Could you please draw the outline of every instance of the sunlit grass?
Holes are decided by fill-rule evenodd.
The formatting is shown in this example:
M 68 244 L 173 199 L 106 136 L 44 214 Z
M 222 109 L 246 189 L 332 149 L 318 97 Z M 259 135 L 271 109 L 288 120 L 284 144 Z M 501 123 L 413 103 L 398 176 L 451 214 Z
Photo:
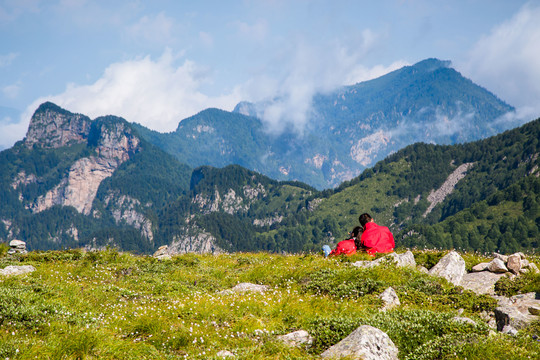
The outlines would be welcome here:
M 443 279 L 431 277 L 414 269 L 404 269 L 389 265 L 367 269 L 352 267 L 350 262 L 368 259 L 360 254 L 350 258 L 326 259 L 318 255 L 286 255 L 238 253 L 215 256 L 189 254 L 177 256 L 165 261 L 108 250 L 100 252 L 85 253 L 71 250 L 30 254 L 16 258 L 0 257 L 0 266 L 27 264 L 33 265 L 37 271 L 27 275 L 0 278 L 0 359 L 28 359 L 32 358 L 67 359 L 99 358 L 130 359 L 214 359 L 221 350 L 231 351 L 238 359 L 315 359 L 327 347 L 338 341 L 360 324 L 375 324 L 390 334 L 394 341 L 402 347 L 400 358 L 405 358 L 418 343 L 429 348 L 426 338 L 446 334 L 457 325 L 448 323 L 461 307 L 465 315 L 479 321 L 478 313 L 493 306 L 488 299 L 457 289 Z M 277 336 L 301 329 L 308 330 L 315 339 L 313 347 L 290 348 L 279 341 Z M 498 340 L 502 348 L 512 341 L 516 354 L 539 354 L 540 345 L 534 341 L 530 330 L 523 333 L 519 340 Z M 394 287 L 402 302 L 400 308 L 386 314 L 378 312 L 382 304 L 377 296 L 389 286 Z M 489 341 L 484 326 L 474 333 L 478 342 L 467 345 L 465 355 L 481 352 Z M 244 282 L 269 286 L 266 292 L 231 293 L 222 291 Z M 418 259 L 429 262 L 443 254 L 434 254 L 427 257 L 415 252 Z M 411 327 L 414 322 L 428 324 L 422 328 Z M 496 349 L 491 351 L 493 359 L 500 358 Z M 416 331 L 415 342 L 410 342 L 411 331 Z M 467 255 L 473 262 L 476 255 Z

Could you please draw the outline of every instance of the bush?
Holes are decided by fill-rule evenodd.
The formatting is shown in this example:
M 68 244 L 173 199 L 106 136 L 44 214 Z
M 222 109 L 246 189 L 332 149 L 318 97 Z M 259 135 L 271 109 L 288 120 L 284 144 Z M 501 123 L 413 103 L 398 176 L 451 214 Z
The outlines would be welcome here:
M 501 277 L 495 284 L 495 293 L 498 295 L 505 296 L 509 297 L 517 294 L 531 292 L 540 292 L 540 273 L 535 273 L 530 272 L 516 277 L 511 279 L 505 276 Z

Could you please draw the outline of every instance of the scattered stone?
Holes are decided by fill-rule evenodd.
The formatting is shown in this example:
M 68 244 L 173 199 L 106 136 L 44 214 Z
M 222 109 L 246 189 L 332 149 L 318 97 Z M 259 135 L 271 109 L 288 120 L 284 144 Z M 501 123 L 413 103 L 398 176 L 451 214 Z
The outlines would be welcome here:
M 512 336 L 517 336 L 518 332 L 518 330 L 513 327 L 509 325 L 506 325 L 502 330 L 501 332 Z
M 464 289 L 470 290 L 478 294 L 482 294 L 495 295 L 495 283 L 505 274 L 498 274 L 486 271 L 482 272 L 476 272 L 468 273 L 464 275 L 460 284 Z
M 12 240 L 9 244 L 10 248 L 7 253 L 9 254 L 7 255 L 20 254 L 26 254 L 27 252 L 26 248 L 26 244 L 24 241 L 18 240 Z
M 493 255 L 495 259 L 498 259 L 504 262 L 505 263 L 507 262 L 508 258 L 508 256 L 496 253 L 493 254 Z
M 506 267 L 504 261 L 499 258 L 495 258 L 489 263 L 488 270 L 495 273 L 503 273 L 508 272 L 508 268 Z
M 489 263 L 485 262 L 481 263 L 480 263 L 472 267 L 472 271 L 475 272 L 479 272 L 483 271 L 488 270 Z
M 278 339 L 282 341 L 289 346 L 294 347 L 305 345 L 310 345 L 313 343 L 313 339 L 307 331 L 303 330 L 299 330 L 285 335 L 278 336 Z
M 218 358 L 219 357 L 224 357 L 222 358 L 229 357 L 235 357 L 235 355 L 229 351 L 225 350 L 222 350 L 217 353 Z
M 521 260 L 522 260 L 526 259 L 525 254 L 521 252 L 518 252 L 513 255 L 519 255 Z
M 440 260 L 434 267 L 429 270 L 429 274 L 443 277 L 456 286 L 460 284 L 465 273 L 465 262 L 463 258 L 455 251 L 451 251 Z
M 21 275 L 25 274 L 30 273 L 36 270 L 32 265 L 28 265 L 18 266 L 10 265 L 0 271 L 0 275 L 8 276 L 15 275 Z
M 384 292 L 379 295 L 379 298 L 383 300 L 384 305 L 381 311 L 385 311 L 397 306 L 401 304 L 399 299 L 395 291 L 392 287 L 388 287 Z
M 231 289 L 224 290 L 219 293 L 224 294 L 239 293 L 250 292 L 256 292 L 263 293 L 269 289 L 269 285 L 261 285 L 249 283 L 239 283 Z
M 529 260 L 525 259 L 521 259 L 521 262 L 522 268 L 528 268 L 530 263 L 529 264 Z
M 418 267 L 417 265 L 417 270 L 423 273 L 424 273 L 428 274 L 429 272 L 429 271 L 426 267 L 419 265 Z
M 367 325 L 363 325 L 356 329 L 347 337 L 337 344 L 331 347 L 320 355 L 324 358 L 329 358 L 349 357 L 352 359 L 375 360 L 398 360 L 398 349 L 386 333 L 374 327 Z
M 509 255 L 506 266 L 511 272 L 518 275 L 522 267 L 521 260 L 521 256 L 518 254 Z
M 413 267 L 417 266 L 415 261 L 414 256 L 411 251 L 407 251 L 407 252 L 400 254 L 395 253 L 391 253 L 385 256 L 375 260 L 371 261 L 357 261 L 351 265 L 358 267 L 363 267 L 368 268 L 376 266 L 389 261 L 395 262 L 397 267 L 406 267 L 408 266 Z
M 516 295 L 509 298 L 503 297 L 497 297 L 500 306 L 495 309 L 495 316 L 497 323 L 497 328 L 500 332 L 507 324 L 518 330 L 524 328 L 531 322 L 538 319 L 538 316 L 531 314 L 529 308 L 532 307 L 540 307 L 540 296 L 538 299 L 535 292 Z
M 164 246 L 160 246 L 157 251 L 153 254 L 153 257 L 158 258 L 162 257 L 165 255 L 169 255 L 168 249 L 168 245 L 162 245 Z
M 529 263 L 528 269 L 529 268 L 532 272 L 536 273 L 540 272 L 540 271 L 536 265 L 535 263 Z

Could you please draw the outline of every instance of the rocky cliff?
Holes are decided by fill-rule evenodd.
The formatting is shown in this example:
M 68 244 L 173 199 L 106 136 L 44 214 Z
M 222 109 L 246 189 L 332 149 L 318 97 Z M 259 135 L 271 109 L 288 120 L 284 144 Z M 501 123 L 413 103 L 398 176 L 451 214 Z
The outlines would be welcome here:
M 47 101 L 37 109 L 32 118 L 24 142 L 25 146 L 29 148 L 36 145 L 42 148 L 56 148 L 76 143 L 86 143 L 90 130 L 91 122 L 89 118 L 83 115 L 77 114 L 73 114 Z
M 92 126 L 92 132 L 96 137 L 97 146 L 95 150 L 96 155 L 81 158 L 72 165 L 67 173 L 54 188 L 50 190 L 44 195 L 38 197 L 33 203 L 27 206 L 34 212 L 40 212 L 50 208 L 55 205 L 72 206 L 79 212 L 89 216 L 100 184 L 105 178 L 110 177 L 121 164 L 129 159 L 131 155 L 137 152 L 140 140 L 134 136 L 130 128 L 121 122 L 104 122 L 96 121 Z M 81 124 L 79 115 L 70 116 L 63 113 L 48 110 L 44 112 L 37 112 L 32 119 L 25 143 L 45 144 L 49 147 L 57 148 L 73 142 L 81 142 L 88 141 L 89 131 L 85 134 L 78 130 L 90 128 L 89 126 Z M 43 119 L 51 126 L 42 127 Z

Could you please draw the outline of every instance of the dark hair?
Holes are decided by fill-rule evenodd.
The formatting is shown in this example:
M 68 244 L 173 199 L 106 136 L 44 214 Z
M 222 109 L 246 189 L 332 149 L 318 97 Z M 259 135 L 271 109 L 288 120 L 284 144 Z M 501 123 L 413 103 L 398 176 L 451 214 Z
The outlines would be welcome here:
M 362 247 L 360 238 L 363 231 L 363 229 L 361 226 L 357 226 L 352 230 L 351 234 L 354 238 L 355 247 L 358 249 L 359 249 Z
M 365 228 L 365 225 L 372 220 L 372 218 L 368 213 L 364 213 L 359 216 L 359 221 L 362 228 Z

